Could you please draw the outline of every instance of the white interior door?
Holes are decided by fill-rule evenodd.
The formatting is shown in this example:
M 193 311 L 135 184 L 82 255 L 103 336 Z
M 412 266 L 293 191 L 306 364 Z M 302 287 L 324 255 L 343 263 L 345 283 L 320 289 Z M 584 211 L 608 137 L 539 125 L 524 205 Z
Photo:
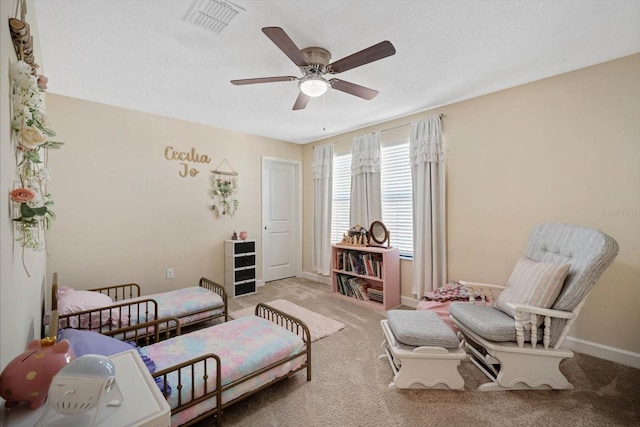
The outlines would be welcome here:
M 300 162 L 268 158 L 263 158 L 262 184 L 263 240 L 262 256 L 263 262 L 263 277 L 266 282 L 296 276 L 300 268 L 301 257 L 300 226 L 301 220 L 300 175 Z

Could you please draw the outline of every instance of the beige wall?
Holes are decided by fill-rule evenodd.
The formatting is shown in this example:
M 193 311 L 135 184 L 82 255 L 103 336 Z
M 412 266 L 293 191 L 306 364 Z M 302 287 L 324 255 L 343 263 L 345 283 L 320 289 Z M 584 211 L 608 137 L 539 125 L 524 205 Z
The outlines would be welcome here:
M 231 238 L 233 231 L 246 230 L 261 248 L 261 156 L 301 161 L 302 147 L 298 145 L 66 97 L 49 95 L 49 115 L 56 124 L 60 138 L 66 143 L 59 155 L 49 159 L 53 177 L 50 188 L 54 196 L 57 218 L 49 235 L 48 271 L 58 272 L 60 284 L 83 289 L 122 282 L 136 282 L 148 293 L 195 285 L 202 275 L 224 284 L 224 240 Z M 210 207 L 211 173 L 225 158 L 239 174 L 238 211 L 234 217 L 216 218 Z M 199 155 L 208 155 L 212 161 L 208 164 L 192 163 L 188 167 L 200 170 L 196 176 L 181 177 L 179 173 L 184 170 L 183 162 L 165 159 L 165 149 L 169 145 L 177 151 L 190 152 L 193 146 Z M 175 268 L 175 280 L 166 280 L 167 267 Z M 261 267 L 261 254 L 258 250 L 258 266 Z
M 122 281 L 136 281 L 149 293 L 191 285 L 202 275 L 223 282 L 223 241 L 235 230 L 245 229 L 260 243 L 260 179 L 262 155 L 303 161 L 303 270 L 310 273 L 312 197 L 311 169 L 312 144 L 302 146 L 49 94 L 46 109 L 65 148 L 49 155 L 53 178 L 50 184 L 58 217 L 49 235 L 48 266 L 43 253 L 26 252 L 31 278 L 23 272 L 20 248 L 13 243 L 7 198 L 1 198 L 0 367 L 24 349 L 26 342 L 38 334 L 40 291 L 43 281 L 58 270 L 62 285 L 84 288 Z M 449 278 L 504 283 L 525 245 L 528 230 L 536 223 L 547 221 L 570 222 L 598 228 L 617 238 L 621 252 L 595 289 L 571 335 L 589 341 L 640 353 L 640 338 L 635 331 L 640 322 L 640 314 L 634 303 L 640 296 L 640 119 L 640 55 L 636 55 L 342 135 L 318 143 L 350 140 L 354 135 L 394 126 L 442 112 L 446 114 L 443 131 L 449 148 L 448 184 Z M 226 157 L 240 174 L 239 211 L 234 218 L 217 219 L 209 209 L 209 171 Z M 13 184 L 15 166 L 8 125 L 8 97 L 0 97 L 0 185 L 6 196 Z M 168 144 L 181 151 L 195 150 L 212 158 L 210 165 L 193 165 L 201 171 L 196 177 L 179 177 L 180 162 L 165 160 L 163 151 Z M 0 93 L 9 93 L 7 66 L 15 58 L 5 30 L 1 39 Z M 402 296 L 410 297 L 411 261 L 401 264 Z M 13 13 L 6 2 L 0 2 L 0 14 L 5 20 Z M 166 280 L 165 268 L 175 267 L 176 279 Z M 38 35 L 34 21 L 31 34 Z
M 8 30 L 8 19 L 14 16 L 15 8 L 14 2 L 0 1 L 0 14 L 2 25 L 0 33 L 0 193 L 0 367 L 1 370 L 8 362 L 23 351 L 31 340 L 40 337 L 41 317 L 40 301 L 46 273 L 46 253 L 26 249 L 23 260 L 22 249 L 15 239 L 8 194 L 14 187 L 16 175 L 15 147 L 10 128 L 10 88 L 9 65 L 17 60 Z M 34 53 L 37 63 L 41 64 L 37 24 L 32 2 L 28 0 L 27 5 L 28 12 L 26 19 L 31 28 L 30 32 L 34 40 Z M 27 266 L 30 276 L 24 271 L 23 262 Z
M 545 222 L 566 222 L 597 228 L 613 236 L 619 242 L 620 252 L 615 263 L 607 270 L 589 298 L 570 335 L 585 340 L 634 352 L 640 352 L 640 337 L 637 333 L 640 317 L 637 302 L 640 297 L 640 53 L 628 57 L 386 123 L 304 146 L 304 189 L 307 194 L 312 188 L 310 168 L 313 145 L 350 139 L 359 134 L 392 127 L 444 112 L 444 134 L 448 149 L 448 181 L 447 202 L 449 279 L 505 283 L 517 259 L 523 254 L 528 232 L 534 224 Z M 411 263 L 405 260 L 401 267 L 402 296 L 411 297 Z M 309 227 L 304 238 L 304 271 L 311 271 Z M 312 208 L 308 199 L 304 207 L 305 217 L 310 218 Z

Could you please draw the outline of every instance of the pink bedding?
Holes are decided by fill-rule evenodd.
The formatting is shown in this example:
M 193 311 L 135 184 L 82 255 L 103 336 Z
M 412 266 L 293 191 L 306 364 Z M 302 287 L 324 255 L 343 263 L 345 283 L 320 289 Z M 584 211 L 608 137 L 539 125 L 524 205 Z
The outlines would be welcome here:
M 109 307 L 113 305 L 151 299 L 156 301 L 158 309 L 158 318 L 178 317 L 182 326 L 223 313 L 225 309 L 224 301 L 220 295 L 200 286 L 194 286 L 166 292 L 154 294 L 118 301 L 112 301 L 105 295 L 91 291 L 75 291 L 68 294 L 79 294 L 84 293 L 105 299 L 109 302 L 89 307 L 71 307 L 75 309 L 66 310 L 62 296 L 66 295 L 65 290 L 71 288 L 60 288 L 58 295 L 61 314 L 101 307 Z M 124 327 L 152 320 L 155 316 L 151 312 L 147 317 L 146 313 L 138 313 L 138 305 L 134 305 L 120 309 L 106 310 L 89 314 L 80 315 L 80 322 L 76 316 L 65 320 L 61 319 L 59 327 L 70 327 L 83 329 L 102 330 L 101 326 L 106 325 L 110 318 L 113 328 Z M 139 310 L 148 310 L 152 307 L 142 305 Z M 128 333 L 127 338 L 134 337 L 134 331 Z M 94 326 L 89 328 L 89 321 Z
M 158 305 L 158 318 L 176 317 L 180 319 L 181 326 L 187 325 L 203 318 L 224 312 L 224 301 L 218 294 L 202 287 L 198 286 L 193 286 L 172 291 L 148 295 L 130 299 L 121 302 L 133 302 L 137 300 L 152 299 L 156 301 Z M 121 326 L 130 326 L 123 315 L 121 319 Z M 145 316 L 141 316 L 139 322 L 149 321 Z M 131 319 L 136 318 L 137 313 L 131 313 Z M 131 322 L 132 325 L 137 322 Z
M 252 315 L 232 321 L 179 336 L 141 348 L 141 352 L 154 361 L 158 371 L 208 353 L 213 353 L 219 356 L 221 361 L 221 374 L 223 390 L 224 386 L 262 368 L 295 354 L 304 348 L 304 343 L 299 336 L 263 318 Z M 305 361 L 302 356 L 222 392 L 222 404 L 228 402 L 301 366 Z M 172 409 L 177 407 L 179 398 L 184 402 L 191 401 L 191 368 L 184 368 L 181 376 L 182 388 L 178 388 L 177 374 L 169 374 L 167 380 L 172 390 L 167 399 Z M 172 415 L 172 426 L 180 425 L 217 406 L 214 398 Z M 209 361 L 207 367 L 209 390 L 215 389 L 215 361 Z M 204 393 L 204 382 L 201 372 L 196 372 L 196 398 Z

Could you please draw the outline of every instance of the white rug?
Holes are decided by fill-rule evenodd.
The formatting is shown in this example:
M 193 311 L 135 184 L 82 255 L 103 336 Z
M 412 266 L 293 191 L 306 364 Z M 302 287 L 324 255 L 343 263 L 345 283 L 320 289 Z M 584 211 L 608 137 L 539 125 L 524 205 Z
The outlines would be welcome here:
M 312 342 L 337 332 L 345 327 L 343 323 L 329 318 L 325 316 L 299 306 L 287 300 L 280 299 L 264 303 L 297 318 L 303 321 L 309 329 Z M 253 314 L 255 313 L 255 306 L 253 306 L 229 313 L 229 317 L 233 319 Z

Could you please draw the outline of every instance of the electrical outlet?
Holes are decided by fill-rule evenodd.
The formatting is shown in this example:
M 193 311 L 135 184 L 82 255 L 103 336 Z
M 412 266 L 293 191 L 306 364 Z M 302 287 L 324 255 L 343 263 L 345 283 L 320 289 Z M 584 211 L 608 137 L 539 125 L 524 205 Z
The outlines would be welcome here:
M 167 268 L 166 271 L 166 278 L 169 279 L 174 279 L 175 277 L 174 272 L 174 268 Z

